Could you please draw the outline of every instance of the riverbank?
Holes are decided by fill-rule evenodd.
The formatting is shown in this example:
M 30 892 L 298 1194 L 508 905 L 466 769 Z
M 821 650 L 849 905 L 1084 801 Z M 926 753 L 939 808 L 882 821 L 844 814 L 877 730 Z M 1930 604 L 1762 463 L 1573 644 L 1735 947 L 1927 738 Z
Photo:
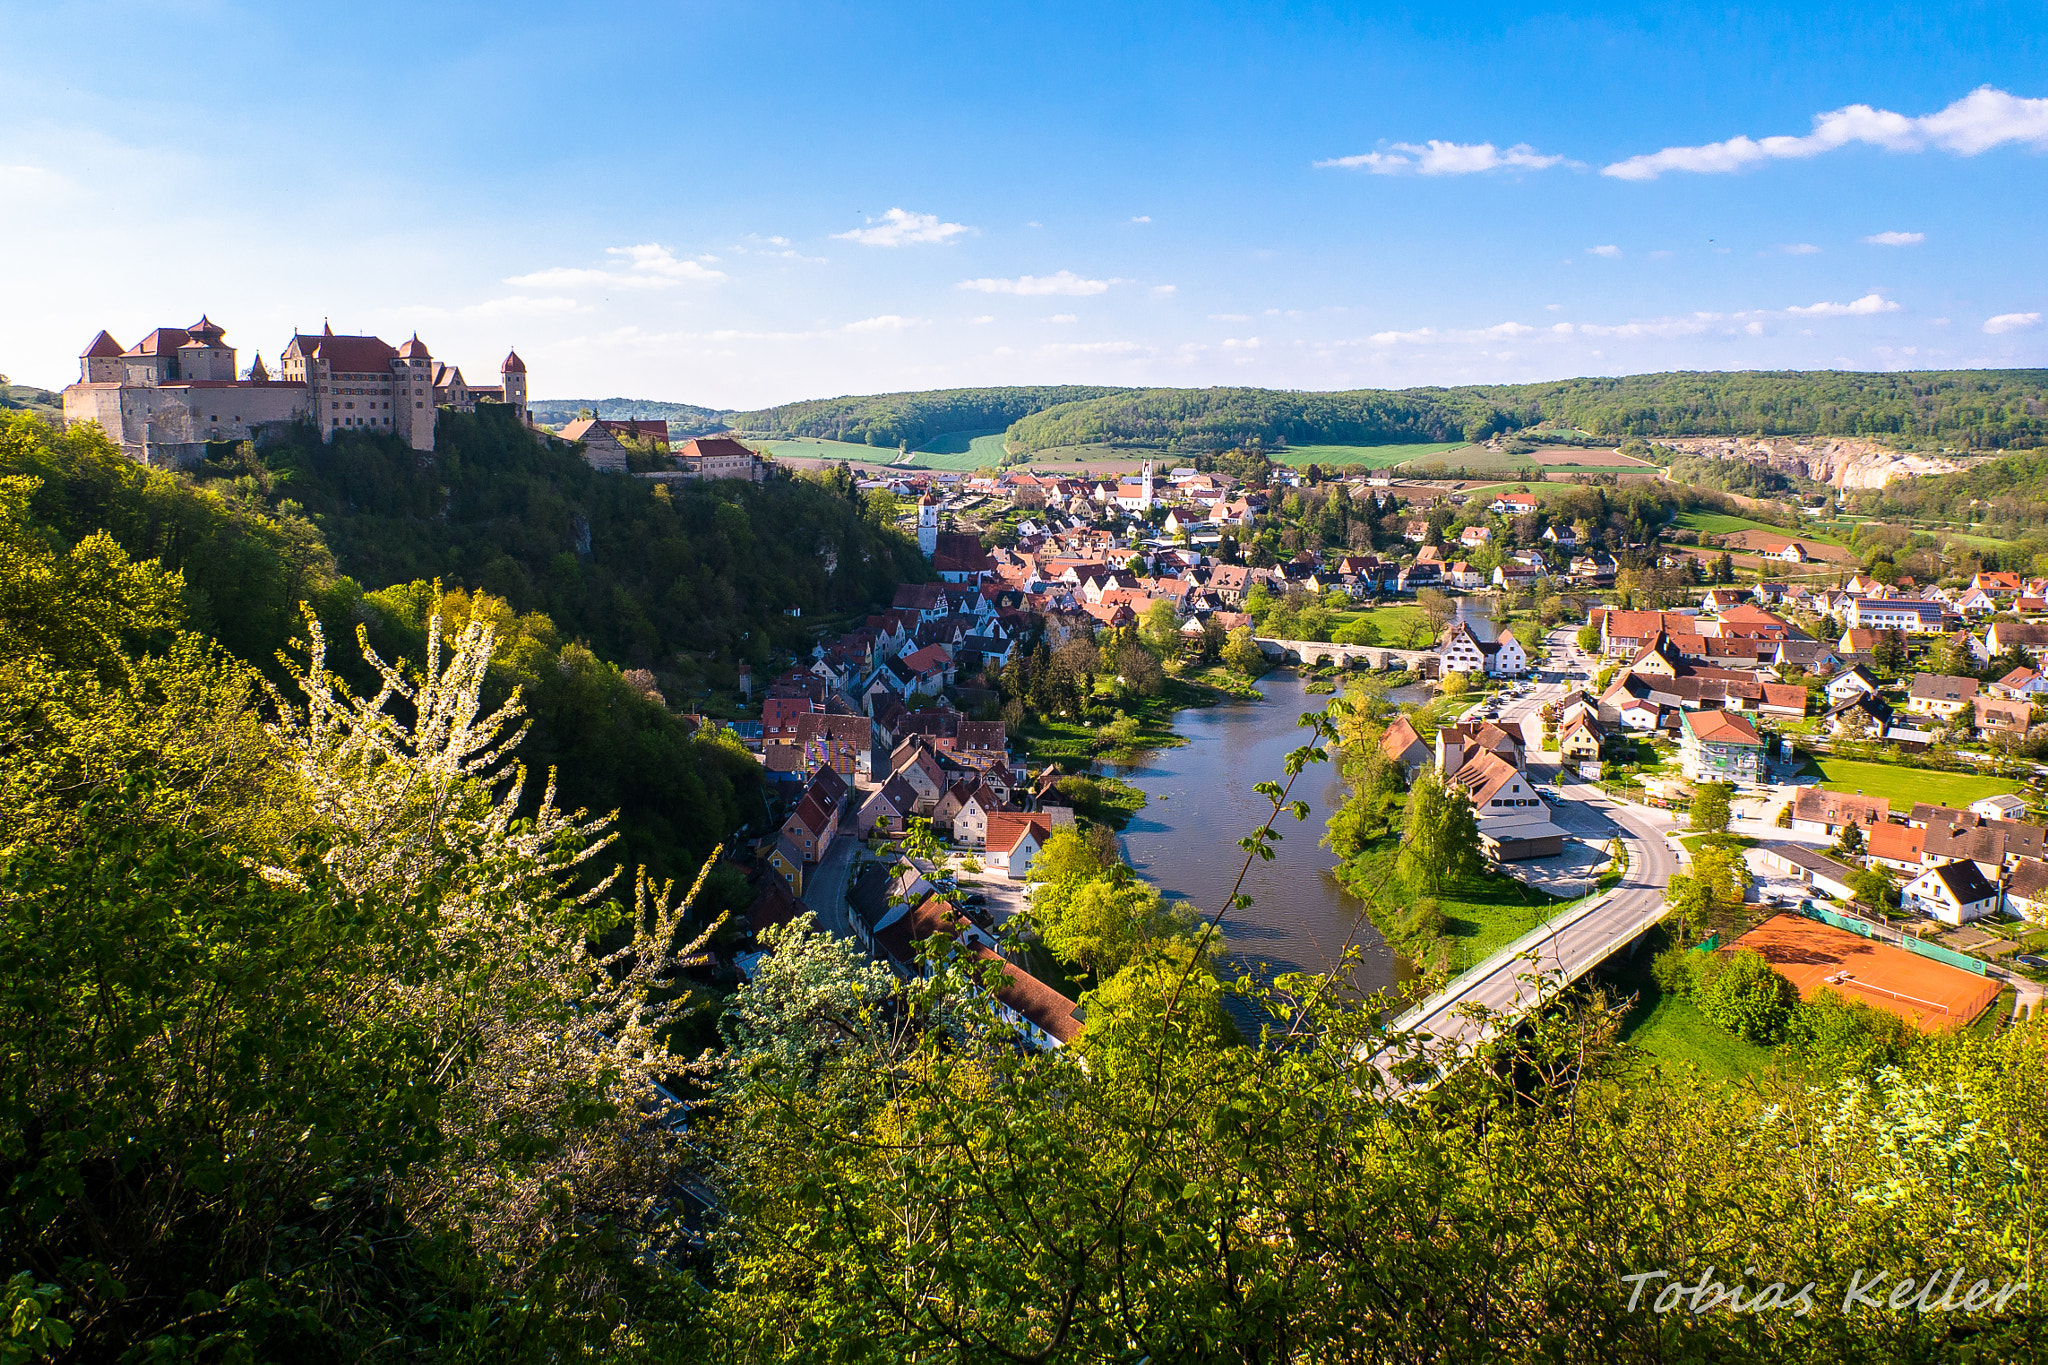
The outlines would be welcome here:
M 1512 876 L 1486 869 L 1446 881 L 1440 892 L 1411 886 L 1397 868 L 1400 840 L 1397 832 L 1371 842 L 1336 868 L 1338 881 L 1363 904 L 1382 937 L 1426 972 L 1455 976 L 1549 919 L 1563 900 L 1528 886 Z

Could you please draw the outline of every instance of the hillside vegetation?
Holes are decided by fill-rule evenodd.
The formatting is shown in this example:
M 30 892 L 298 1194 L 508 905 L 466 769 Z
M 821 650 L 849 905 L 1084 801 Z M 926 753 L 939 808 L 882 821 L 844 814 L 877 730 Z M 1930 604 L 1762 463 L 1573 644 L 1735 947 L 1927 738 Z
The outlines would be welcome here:
M 1961 472 L 1893 481 L 1882 489 L 1851 494 L 1851 504 L 1857 511 L 1876 516 L 1965 525 L 1978 522 L 1987 533 L 2005 539 L 2017 539 L 2023 532 L 2048 526 L 2048 452 L 2013 455 L 1979 464 Z
M 728 414 L 732 426 L 745 433 L 766 438 L 809 437 L 879 446 L 919 448 L 936 437 L 956 432 L 1001 430 L 1043 409 L 1127 392 L 1104 386 L 1068 385 L 927 391 L 809 400 L 761 410 Z
M 622 420 L 638 419 L 667 421 L 672 439 L 725 431 L 730 425 L 730 411 L 682 403 L 614 397 L 602 399 L 556 399 L 534 400 L 528 405 L 536 420 L 552 426 L 559 426 L 575 419 L 586 410 L 601 413 L 604 417 Z

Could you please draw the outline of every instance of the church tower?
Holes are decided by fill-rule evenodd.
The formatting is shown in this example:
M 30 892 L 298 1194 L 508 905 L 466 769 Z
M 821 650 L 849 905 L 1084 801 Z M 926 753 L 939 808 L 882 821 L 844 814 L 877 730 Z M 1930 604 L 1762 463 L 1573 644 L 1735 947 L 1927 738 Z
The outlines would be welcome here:
M 935 554 L 939 527 L 938 503 L 927 493 L 919 499 L 917 512 L 917 538 L 920 550 L 929 559 Z
M 1140 511 L 1149 512 L 1154 506 L 1153 469 L 1152 462 L 1148 458 L 1143 465 L 1141 494 L 1142 500 Z

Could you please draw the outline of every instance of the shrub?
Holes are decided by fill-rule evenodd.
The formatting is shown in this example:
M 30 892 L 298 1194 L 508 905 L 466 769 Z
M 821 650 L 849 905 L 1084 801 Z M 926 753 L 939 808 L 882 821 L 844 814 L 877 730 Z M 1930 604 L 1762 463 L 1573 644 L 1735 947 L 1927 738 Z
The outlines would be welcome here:
M 1447 923 L 1446 917 L 1438 901 L 1432 898 L 1423 898 L 1416 901 L 1404 918 L 1403 931 L 1406 936 L 1414 938 L 1429 938 L 1442 935 Z
M 1656 955 L 1652 964 L 1652 974 L 1660 990 L 1667 995 L 1689 998 L 1694 994 L 1696 982 L 1696 969 L 1704 956 L 1691 948 L 1679 943 Z
M 1760 953 L 1747 949 L 1706 958 L 1696 970 L 1695 994 L 1700 1008 L 1709 1019 L 1748 1041 L 1766 1045 L 1782 1039 L 1797 1002 L 1797 992 L 1788 979 L 1777 972 Z

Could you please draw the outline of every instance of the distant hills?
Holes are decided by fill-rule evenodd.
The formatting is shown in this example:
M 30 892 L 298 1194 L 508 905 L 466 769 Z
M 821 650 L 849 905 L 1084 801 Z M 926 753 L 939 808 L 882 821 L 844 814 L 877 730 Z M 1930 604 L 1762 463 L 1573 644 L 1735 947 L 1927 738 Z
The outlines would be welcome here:
M 1509 385 L 1313 392 L 1245 388 L 1141 389 L 1075 385 L 953 389 L 806 400 L 748 412 L 623 398 L 535 402 L 534 411 L 545 422 L 573 420 L 580 408 L 597 407 L 607 416 L 665 418 L 677 437 L 730 428 L 766 439 L 803 437 L 913 450 L 952 432 L 1005 430 L 1009 447 L 1022 453 L 1085 444 L 1125 445 L 1171 451 L 1221 450 L 1236 446 L 1366 445 L 1479 440 L 1543 425 L 1610 438 L 1677 436 L 1863 436 L 1897 445 L 1978 450 L 2048 447 L 2048 369 L 1909 372 L 1680 372 Z

